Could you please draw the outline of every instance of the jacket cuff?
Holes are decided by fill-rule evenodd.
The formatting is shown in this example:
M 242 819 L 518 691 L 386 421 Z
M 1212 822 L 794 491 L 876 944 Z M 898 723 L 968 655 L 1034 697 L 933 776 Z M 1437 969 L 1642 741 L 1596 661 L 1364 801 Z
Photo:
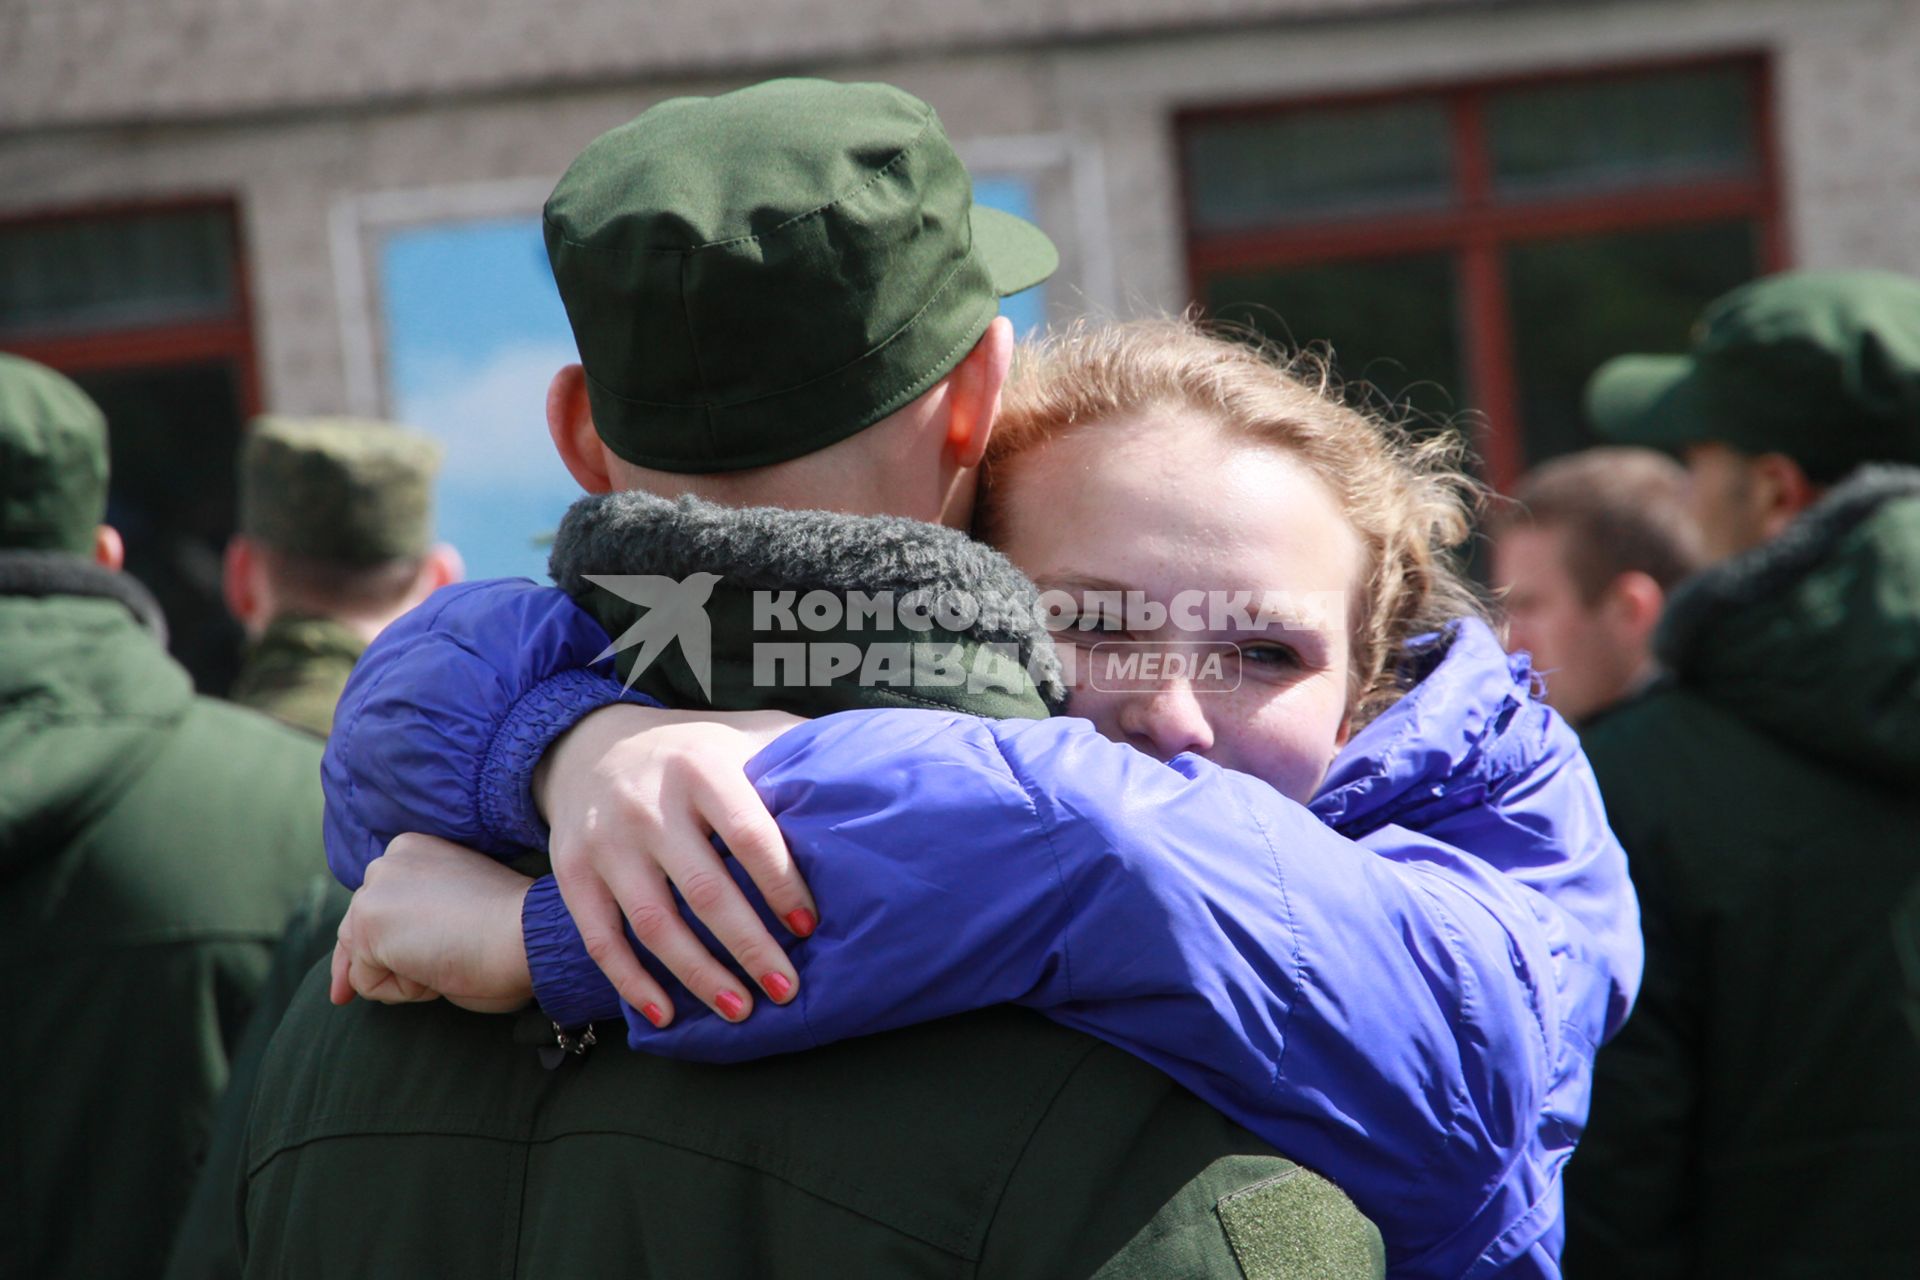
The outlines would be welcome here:
M 536 1001 L 547 1017 L 564 1028 L 580 1027 L 590 1022 L 619 1018 L 622 1011 L 618 993 L 587 953 L 586 949 L 552 875 L 537 878 L 524 896 L 522 912 L 523 937 Z
M 549 747 L 590 712 L 620 702 L 656 707 L 663 705 L 658 700 L 630 689 L 610 676 L 580 668 L 559 673 L 533 686 L 512 705 L 486 751 L 476 789 L 481 828 L 489 837 L 516 847 L 545 851 L 549 837 L 549 825 L 540 817 L 530 788 L 535 768 Z

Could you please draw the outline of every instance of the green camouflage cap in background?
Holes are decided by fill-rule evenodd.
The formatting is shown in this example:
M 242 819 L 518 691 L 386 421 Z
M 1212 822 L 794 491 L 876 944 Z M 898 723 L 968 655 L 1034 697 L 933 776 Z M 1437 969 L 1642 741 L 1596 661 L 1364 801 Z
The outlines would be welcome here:
M 1600 435 L 1617 443 L 1646 445 L 1677 454 L 1693 443 L 1720 442 L 1750 454 L 1776 452 L 1791 456 L 1818 482 L 1832 482 L 1865 462 L 1920 463 L 1920 281 L 1880 272 L 1793 272 L 1744 285 L 1708 305 L 1696 327 L 1690 355 L 1622 355 L 1601 367 L 1587 388 L 1588 413 Z
M 102 411 L 72 381 L 47 367 L 15 356 L 0 354 L 0 548 L 91 554 L 97 526 L 105 520 L 108 485 L 108 431 Z
M 597 432 L 614 453 L 640 466 L 681 473 L 713 473 L 769 465 L 822 449 L 876 422 L 928 390 L 969 352 L 998 312 L 998 298 L 1039 284 L 1058 266 L 1057 250 L 1041 231 L 1016 217 L 973 205 L 971 181 L 930 106 L 894 87 L 786 78 L 715 97 L 670 99 L 595 140 L 570 166 L 545 205 L 544 228 L 549 258 L 579 348 Z
M 251 423 L 241 450 L 238 532 L 284 553 L 348 564 L 362 564 L 423 555 L 432 543 L 432 486 L 444 451 L 429 437 L 387 423 L 350 419 L 265 416 Z

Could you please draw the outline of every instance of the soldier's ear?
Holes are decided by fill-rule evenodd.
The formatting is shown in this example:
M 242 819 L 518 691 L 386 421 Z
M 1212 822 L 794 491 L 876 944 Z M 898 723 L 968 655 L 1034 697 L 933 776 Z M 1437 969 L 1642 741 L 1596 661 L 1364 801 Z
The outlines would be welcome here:
M 1666 593 L 1652 576 L 1642 571 L 1630 570 L 1620 574 L 1607 587 L 1597 606 L 1598 611 L 1617 637 L 1636 646 L 1649 646 L 1665 606 Z
M 421 592 L 423 598 L 439 588 L 464 580 L 464 560 L 455 547 L 446 543 L 435 543 L 423 557 L 421 582 L 425 589 Z
M 949 416 L 947 443 L 959 467 L 976 468 L 982 460 L 993 429 L 1012 358 L 1013 338 L 1011 322 L 1004 317 L 996 317 L 972 350 L 950 374 L 947 404 Z
M 550 435 L 562 462 L 579 485 L 588 493 L 607 493 L 615 487 L 610 476 L 606 451 L 594 427 L 583 368 L 577 363 L 564 366 L 550 382 L 546 406 Z
M 223 598 L 230 615 L 250 633 L 263 622 L 268 609 L 264 576 L 260 569 L 258 549 L 250 539 L 237 535 L 228 542 L 223 561 Z
M 112 525 L 102 524 L 96 527 L 94 543 L 94 558 L 97 563 L 111 571 L 120 571 L 124 565 L 125 550 L 122 536 Z
M 1812 482 L 1798 462 L 1788 455 L 1777 453 L 1756 455 L 1748 461 L 1749 489 L 1754 515 L 1766 540 L 1779 536 L 1795 518 L 1818 500 L 1824 491 Z

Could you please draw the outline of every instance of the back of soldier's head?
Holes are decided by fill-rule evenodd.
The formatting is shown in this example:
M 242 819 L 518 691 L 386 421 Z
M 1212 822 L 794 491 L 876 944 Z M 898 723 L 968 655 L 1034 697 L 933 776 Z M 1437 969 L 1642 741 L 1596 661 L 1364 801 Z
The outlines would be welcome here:
M 52 369 L 18 357 L 0 353 L 0 550 L 55 552 L 89 555 L 94 547 L 97 530 L 105 518 L 108 487 L 107 427 L 101 411 L 74 383 Z
M 1626 447 L 1590 449 L 1548 461 L 1526 474 L 1513 491 L 1511 508 L 1494 524 L 1495 538 L 1514 528 L 1527 527 L 1557 533 L 1565 566 L 1584 600 L 1591 605 L 1625 572 L 1644 573 L 1666 593 L 1706 564 L 1700 534 L 1688 510 L 1686 471 L 1674 461 L 1651 450 Z
M 380 611 L 408 595 L 432 542 L 432 489 L 443 451 L 434 440 L 392 424 L 350 419 L 268 416 L 250 425 L 240 454 L 239 534 L 256 545 L 277 597 L 294 610 L 323 616 Z
M 1780 454 L 1791 458 L 1816 485 L 1834 484 L 1862 465 L 1878 463 L 1920 464 L 1920 281 L 1887 272 L 1804 271 L 1771 276 L 1738 288 L 1709 304 L 1695 326 L 1690 351 L 1682 355 L 1626 355 L 1611 360 L 1594 375 L 1587 390 L 1588 413 L 1600 433 L 1611 442 L 1649 446 L 1681 456 L 1693 445 L 1722 444 L 1746 455 Z
M 544 230 L 551 264 L 579 349 L 594 430 L 617 460 L 657 474 L 712 477 L 771 468 L 830 448 L 887 419 L 938 384 L 970 354 L 998 313 L 998 298 L 1038 284 L 1057 266 L 1057 251 L 1038 229 L 1012 216 L 973 205 L 970 179 L 930 106 L 892 86 L 787 78 L 718 96 L 673 98 L 594 140 L 569 167 L 545 205 Z

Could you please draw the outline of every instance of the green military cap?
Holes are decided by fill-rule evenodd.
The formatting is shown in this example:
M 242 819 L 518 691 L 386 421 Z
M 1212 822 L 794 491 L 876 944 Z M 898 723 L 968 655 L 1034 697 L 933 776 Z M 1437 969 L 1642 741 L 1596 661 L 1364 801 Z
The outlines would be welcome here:
M 243 445 L 240 470 L 239 532 L 285 553 L 352 564 L 363 564 L 424 554 L 432 542 L 431 489 L 443 452 L 433 439 L 388 423 L 337 418 L 304 419 L 268 415 L 252 422 Z
M 1058 266 L 1057 250 L 1040 230 L 1011 215 L 973 206 L 970 178 L 931 107 L 893 86 L 785 78 L 716 97 L 670 99 L 593 141 L 564 174 L 545 206 L 544 231 L 552 268 L 578 344 L 597 430 L 610 449 L 637 465 L 681 473 L 721 472 L 772 464 L 824 448 L 887 416 L 929 388 L 964 358 L 998 311 L 998 299 L 1042 282 Z
M 1622 443 L 1642 444 L 1677 453 L 1689 445 L 1714 440 L 1752 454 L 1776 452 L 1793 457 L 1815 480 L 1833 481 L 1864 462 L 1920 462 L 1920 281 L 1879 272 L 1801 272 L 1776 275 L 1739 288 L 1710 304 L 1697 325 L 1689 355 L 1628 355 L 1611 360 L 1598 371 L 1587 388 L 1588 413 L 1601 435 Z
M 49 368 L 15 356 L 0 354 L 0 548 L 90 553 L 96 528 L 105 518 L 108 482 L 107 428 L 103 413 L 73 382 Z

